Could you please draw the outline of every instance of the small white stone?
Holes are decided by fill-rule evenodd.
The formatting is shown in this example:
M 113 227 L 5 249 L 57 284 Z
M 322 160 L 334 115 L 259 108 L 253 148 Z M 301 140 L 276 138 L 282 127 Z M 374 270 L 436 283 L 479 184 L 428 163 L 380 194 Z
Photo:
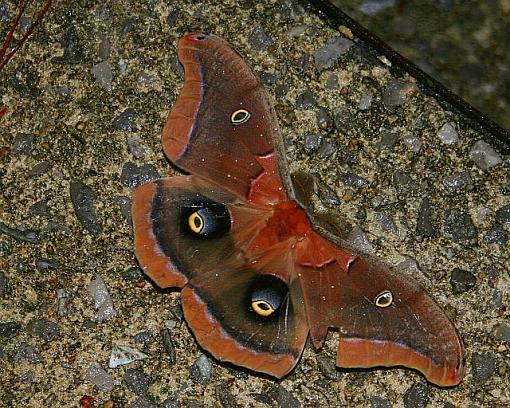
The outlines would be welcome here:
M 474 161 L 477 166 L 484 170 L 491 168 L 503 162 L 500 156 L 489 144 L 482 140 L 480 140 L 475 143 L 471 149 L 470 153 L 470 157 L 472 161 Z
M 120 366 L 128 364 L 134 361 L 148 358 L 147 355 L 132 348 L 128 346 L 114 346 L 112 349 L 109 361 L 109 368 L 116 368 Z
M 459 135 L 451 123 L 447 122 L 446 122 L 437 133 L 438 136 L 443 143 L 447 145 L 451 145 L 457 143 L 459 139 Z

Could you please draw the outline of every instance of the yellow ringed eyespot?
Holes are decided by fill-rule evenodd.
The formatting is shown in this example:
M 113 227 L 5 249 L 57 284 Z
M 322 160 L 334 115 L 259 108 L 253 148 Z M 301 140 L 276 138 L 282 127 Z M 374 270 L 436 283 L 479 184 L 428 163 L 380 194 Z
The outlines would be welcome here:
M 188 224 L 191 230 L 192 231 L 199 234 L 203 231 L 204 227 L 204 221 L 202 216 L 197 211 L 193 213 L 188 217 Z
M 250 114 L 247 110 L 243 109 L 239 109 L 239 110 L 234 111 L 231 116 L 231 123 L 234 125 L 239 125 L 244 123 L 248 121 L 251 115 Z
M 393 303 L 393 296 L 391 292 L 387 290 L 380 293 L 380 294 L 376 296 L 374 302 L 376 306 L 381 308 L 385 308 L 389 306 Z
M 270 303 L 264 300 L 253 300 L 251 304 L 252 309 L 258 314 L 265 317 L 269 316 L 274 313 L 275 309 Z

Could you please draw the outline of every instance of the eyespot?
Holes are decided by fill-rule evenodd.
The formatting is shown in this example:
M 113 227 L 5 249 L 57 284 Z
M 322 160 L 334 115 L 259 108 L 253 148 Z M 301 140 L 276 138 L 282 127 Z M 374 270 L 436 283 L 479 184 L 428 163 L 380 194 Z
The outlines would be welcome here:
M 192 237 L 201 238 L 214 238 L 224 236 L 230 229 L 231 221 L 229 213 L 224 205 L 217 203 L 196 203 L 198 204 L 183 209 L 182 216 L 184 231 L 189 231 Z
M 374 302 L 376 306 L 381 308 L 385 308 L 389 306 L 393 303 L 393 297 L 392 293 L 388 290 L 382 292 L 375 297 Z
M 204 40 L 208 38 L 208 35 L 204 34 L 198 34 L 200 35 L 196 35 L 196 39 L 199 40 Z
M 259 316 L 266 318 L 269 317 L 278 312 L 287 296 L 288 291 L 287 286 L 283 281 L 271 275 L 263 275 L 257 279 L 251 288 L 251 294 L 249 299 L 250 303 L 250 309 Z
M 238 125 L 242 124 L 246 122 L 250 119 L 250 114 L 247 110 L 243 109 L 239 109 L 239 110 L 234 111 L 231 116 L 231 123 L 234 125 Z
M 192 231 L 198 234 L 199 234 L 203 231 L 204 225 L 204 221 L 202 217 L 199 213 L 199 211 L 195 211 L 195 212 L 191 214 L 188 218 L 188 224 L 191 230 Z

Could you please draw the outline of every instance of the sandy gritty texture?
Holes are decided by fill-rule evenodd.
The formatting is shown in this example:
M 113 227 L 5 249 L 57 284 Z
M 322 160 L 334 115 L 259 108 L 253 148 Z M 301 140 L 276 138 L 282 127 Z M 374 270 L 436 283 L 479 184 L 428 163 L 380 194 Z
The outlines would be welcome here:
M 439 103 L 416 87 L 395 107 L 382 103 L 392 77 L 391 68 L 359 46 L 352 46 L 332 67 L 318 70 L 312 54 L 338 32 L 328 27 L 316 16 L 286 2 L 203 2 L 181 1 L 173 3 L 158 1 L 79 2 L 68 10 L 63 1 L 55 5 L 36 34 L 0 75 L 1 102 L 9 111 L 0 121 L 0 222 L 13 229 L 29 228 L 39 233 L 38 243 L 23 242 L 9 234 L 0 236 L 0 270 L 9 282 L 0 293 L 0 323 L 15 322 L 4 327 L 0 341 L 0 405 L 7 407 L 80 406 L 116 407 L 133 406 L 182 406 L 245 406 L 452 407 L 510 407 L 508 333 L 509 243 L 488 243 L 486 237 L 493 226 L 505 235 L 510 221 L 500 209 L 509 204 L 508 162 L 483 170 L 468 157 L 473 144 L 482 137 L 462 117 L 444 109 Z M 257 72 L 264 72 L 280 118 L 291 169 L 312 172 L 324 183 L 318 189 L 318 208 L 328 209 L 362 228 L 373 245 L 373 253 L 419 280 L 453 319 L 467 345 L 468 373 L 460 386 L 445 390 L 427 384 L 420 374 L 408 369 L 346 371 L 334 369 L 335 333 L 319 353 L 307 347 L 297 369 L 281 382 L 231 368 L 211 360 L 213 373 L 200 383 L 189 371 L 202 352 L 178 314 L 179 295 L 138 283 L 144 279 L 125 271 L 137 265 L 132 248 L 132 230 L 118 206 L 119 195 L 129 197 L 133 191 L 121 183 L 121 173 L 126 162 L 153 164 L 161 176 L 175 173 L 161 152 L 160 136 L 164 121 L 182 86 L 182 73 L 175 62 L 177 39 L 187 32 L 198 29 L 218 34 L 233 44 Z M 69 188 L 74 181 L 85 184 L 96 194 L 94 206 L 100 231 L 93 235 L 76 219 Z M 99 275 L 104 280 L 117 316 L 100 321 L 87 285 Z M 107 367 L 112 348 L 123 344 L 146 354 L 147 358 L 113 369 Z M 422 197 L 429 197 L 434 235 L 426 239 L 415 231 Z M 112 391 L 100 391 L 85 373 L 97 362 L 114 382 Z M 472 288 L 453 295 L 450 279 L 455 268 L 460 268 L 475 276 Z M 111 89 L 94 78 L 92 68 L 103 61 L 112 68 Z M 14 138 L 23 134 L 34 135 L 34 149 L 27 154 L 14 152 Z M 128 107 L 135 111 L 130 132 L 115 127 L 115 119 Z M 437 132 L 449 121 L 458 134 L 458 142 L 444 145 Z M 469 178 L 467 184 L 453 190 L 446 188 L 442 178 L 460 172 Z M 272 40 L 268 47 L 259 51 L 260 42 L 247 40 L 258 25 Z M 341 182 L 343 172 L 363 177 L 368 183 L 358 188 Z M 129 382 L 132 368 L 142 370 L 142 380 L 150 379 L 148 389 Z M 399 135 L 395 145 L 386 150 L 379 148 L 389 131 Z M 421 140 L 421 149 L 416 153 L 404 142 L 410 134 Z M 448 221 L 445 212 L 456 208 L 466 222 Z M 138 138 L 144 154 L 128 149 L 127 139 Z M 316 117 L 321 107 L 330 121 L 320 130 Z M 316 100 L 303 106 L 301 95 L 308 88 Z M 58 289 L 67 290 L 67 303 L 57 305 Z M 174 347 L 164 346 L 161 333 L 165 327 Z M 48 208 L 36 212 L 31 205 L 45 199 Z M 372 98 L 367 109 L 359 109 L 363 94 Z M 39 355 L 27 358 L 26 347 Z M 411 177 L 405 183 L 396 171 Z M 414 79 L 400 76 L 411 84 Z

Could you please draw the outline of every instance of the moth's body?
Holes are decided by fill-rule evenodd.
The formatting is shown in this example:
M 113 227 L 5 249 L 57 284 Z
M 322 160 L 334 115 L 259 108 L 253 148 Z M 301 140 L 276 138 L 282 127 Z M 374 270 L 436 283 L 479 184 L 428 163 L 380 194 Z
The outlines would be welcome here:
M 344 249 L 339 238 L 328 240 L 317 232 L 306 212 L 294 199 L 275 113 L 263 86 L 238 54 L 218 37 L 190 33 L 180 40 L 178 53 L 185 70 L 185 82 L 179 98 L 167 120 L 163 134 L 163 146 L 166 154 L 173 163 L 192 175 L 163 179 L 143 185 L 135 191 L 133 203 L 136 255 L 145 272 L 159 287 L 180 287 L 185 317 L 199 343 L 216 358 L 279 377 L 286 375 L 296 365 L 309 334 L 316 348 L 322 346 L 329 327 L 338 329 L 340 338 L 336 364 L 341 367 L 407 366 L 421 371 L 429 381 L 442 386 L 454 385 L 460 382 L 465 372 L 463 346 L 453 325 L 435 302 L 414 282 L 391 271 L 382 264 Z

